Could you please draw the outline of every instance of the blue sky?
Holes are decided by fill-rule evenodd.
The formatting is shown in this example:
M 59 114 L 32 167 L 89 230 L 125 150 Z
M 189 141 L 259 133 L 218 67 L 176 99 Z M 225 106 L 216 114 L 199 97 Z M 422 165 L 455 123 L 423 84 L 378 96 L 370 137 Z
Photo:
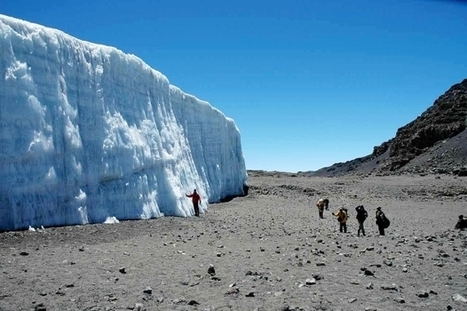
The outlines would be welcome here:
M 211 0 L 195 1 L 183 0 L 57 1 L 1 0 L 0 13 L 59 29 L 80 39 L 116 47 L 127 53 L 135 54 L 155 69 L 166 75 L 170 82 L 186 92 L 209 102 L 235 121 L 242 134 L 242 144 L 247 168 L 296 172 L 316 169 L 370 154 L 374 147 L 395 136 L 397 129 L 415 119 L 452 85 L 467 78 L 467 4 L 463 1 L 407 0 L 332 0 L 328 1 L 312 0 L 227 1 Z

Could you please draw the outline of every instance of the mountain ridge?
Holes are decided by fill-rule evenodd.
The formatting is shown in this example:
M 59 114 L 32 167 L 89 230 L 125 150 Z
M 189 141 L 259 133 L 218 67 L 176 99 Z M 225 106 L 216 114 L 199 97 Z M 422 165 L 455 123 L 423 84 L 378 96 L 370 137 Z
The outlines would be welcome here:
M 417 118 L 397 130 L 395 137 L 373 148 L 373 152 L 369 155 L 344 162 L 336 163 L 330 166 L 322 168 L 316 171 L 298 172 L 298 174 L 325 177 L 334 177 L 348 175 L 392 175 L 412 173 L 419 174 L 451 174 L 461 176 L 467 176 L 467 78 L 461 82 L 453 85 L 442 95 L 438 97 L 433 104 Z

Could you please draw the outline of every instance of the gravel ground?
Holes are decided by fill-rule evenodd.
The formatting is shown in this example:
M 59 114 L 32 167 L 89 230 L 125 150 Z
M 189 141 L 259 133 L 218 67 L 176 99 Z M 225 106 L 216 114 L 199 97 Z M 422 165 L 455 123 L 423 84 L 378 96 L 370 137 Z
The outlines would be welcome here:
M 248 196 L 234 199 L 226 203 L 210 205 L 208 211 L 200 217 L 184 218 L 165 217 L 158 219 L 121 222 L 117 224 L 102 224 L 0 233 L 0 310 L 300 310 L 467 310 L 467 232 L 453 229 L 459 214 L 467 215 L 467 179 L 448 176 L 414 176 L 318 178 L 294 177 L 290 174 L 253 172 L 249 179 L 250 191 Z M 385 236 L 379 236 L 374 219 L 376 206 L 380 206 L 392 222 Z M 363 204 L 370 214 L 365 224 L 367 234 L 358 238 L 355 206 Z M 331 213 L 344 206 L 349 209 L 348 233 L 340 233 L 338 223 Z M 320 220 L 314 203 L 322 197 L 330 198 L 330 208 Z

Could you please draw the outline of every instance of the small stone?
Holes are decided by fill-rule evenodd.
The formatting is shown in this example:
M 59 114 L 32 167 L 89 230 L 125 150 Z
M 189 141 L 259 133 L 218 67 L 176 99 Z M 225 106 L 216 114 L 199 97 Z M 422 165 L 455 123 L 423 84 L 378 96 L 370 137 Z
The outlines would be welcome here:
M 208 274 L 212 276 L 214 276 L 216 274 L 215 269 L 213 265 L 210 265 L 208 269 Z
M 314 279 L 318 281 L 318 280 L 322 280 L 323 278 L 324 277 L 319 274 L 315 273 L 312 275 Z
M 250 293 L 246 294 L 246 297 L 255 297 L 255 296 L 254 292 L 248 292 Z
M 464 302 L 462 303 L 467 303 L 467 299 L 459 294 L 454 294 L 456 295 L 453 295 L 452 299 L 455 301 Z
M 316 279 L 312 278 L 309 278 L 305 280 L 305 284 L 308 285 L 315 285 L 316 283 Z
M 152 293 L 152 288 L 150 286 L 146 287 L 143 291 L 143 293 L 151 295 Z
M 20 255 L 23 256 L 27 256 L 30 254 L 28 252 L 24 251 L 20 252 Z
M 368 283 L 370 284 L 367 284 L 366 289 L 370 290 L 374 288 L 373 284 L 372 283 Z
M 384 260 L 384 264 L 388 266 L 392 266 L 393 265 L 392 261 L 388 260 Z
M 384 290 L 390 290 L 397 291 L 398 289 L 396 285 L 394 284 L 390 285 L 384 285 L 380 287 Z
M 352 303 L 358 300 L 356 298 L 352 298 L 347 301 L 350 303 Z
M 119 270 L 120 273 L 125 274 L 126 274 L 126 268 L 125 267 L 121 267 Z
M 365 270 L 364 273 L 366 276 L 374 276 L 374 273 L 369 270 Z
M 427 291 L 423 291 L 419 293 L 416 295 L 420 298 L 427 298 L 429 297 L 429 293 Z
M 43 303 L 39 303 L 39 304 L 35 306 L 34 310 L 37 311 L 45 311 L 47 310 L 44 304 Z
M 405 302 L 404 298 L 400 297 L 396 297 L 394 300 L 399 303 L 405 303 Z
M 236 288 L 231 288 L 224 294 L 227 295 L 234 295 L 239 293 L 239 289 L 235 287 Z
M 192 306 L 195 305 L 199 305 L 199 303 L 198 302 L 194 300 L 190 300 L 188 303 L 188 305 Z

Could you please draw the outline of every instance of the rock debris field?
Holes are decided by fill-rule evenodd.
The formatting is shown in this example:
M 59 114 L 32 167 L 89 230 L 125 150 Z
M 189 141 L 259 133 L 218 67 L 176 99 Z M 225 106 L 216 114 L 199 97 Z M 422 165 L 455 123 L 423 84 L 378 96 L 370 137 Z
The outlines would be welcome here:
M 282 173 L 251 172 L 249 179 L 249 195 L 223 203 L 210 205 L 208 211 L 199 217 L 181 218 L 168 217 L 156 219 L 105 224 L 64 227 L 0 233 L 0 310 L 255 310 L 467 310 L 467 232 L 453 229 L 459 214 L 467 215 L 467 178 L 440 175 L 371 177 L 309 178 Z M 370 215 L 365 223 L 366 237 L 358 237 L 355 206 L 363 204 Z M 375 221 L 375 210 L 379 205 L 391 221 L 385 236 L 379 236 Z M 331 213 L 344 206 L 349 210 L 348 233 L 340 233 L 338 222 Z M 320 220 L 315 202 L 322 197 L 330 199 L 330 208 Z

